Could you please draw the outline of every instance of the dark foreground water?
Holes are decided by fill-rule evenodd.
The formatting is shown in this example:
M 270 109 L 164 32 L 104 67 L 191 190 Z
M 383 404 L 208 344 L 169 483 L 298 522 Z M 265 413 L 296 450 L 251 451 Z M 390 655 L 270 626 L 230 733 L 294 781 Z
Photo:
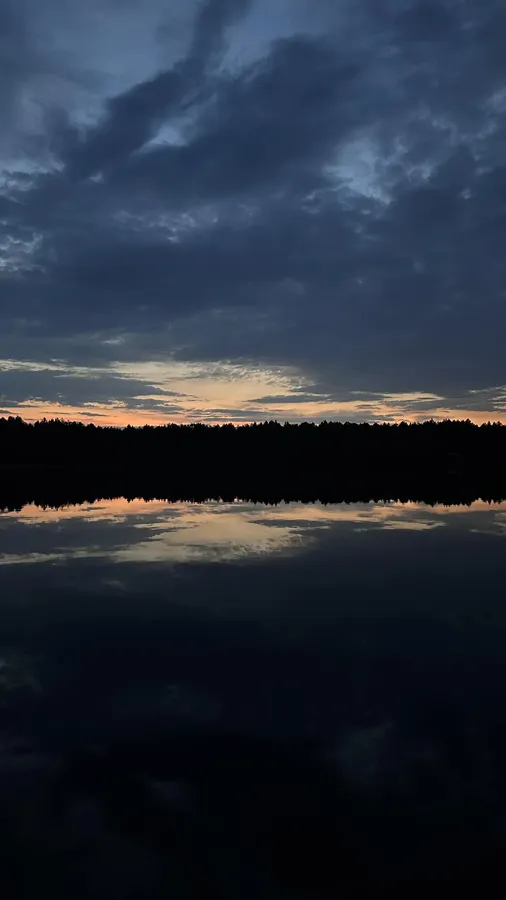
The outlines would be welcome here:
M 505 594 L 506 504 L 438 507 L 410 504 L 304 505 L 189 504 L 116 500 L 58 510 L 30 507 L 0 516 L 0 867 L 3 896 L 67 898 L 291 898 L 295 900 L 363 896 L 426 896 L 427 883 L 502 884 L 506 833 L 506 615 Z

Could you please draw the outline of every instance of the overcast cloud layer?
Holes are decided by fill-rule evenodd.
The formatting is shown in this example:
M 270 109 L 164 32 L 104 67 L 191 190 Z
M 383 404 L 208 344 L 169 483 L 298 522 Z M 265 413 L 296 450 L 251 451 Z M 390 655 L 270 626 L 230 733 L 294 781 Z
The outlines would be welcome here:
M 266 418 L 412 418 L 447 414 L 506 420 L 506 164 L 506 7 L 503 0 L 168 0 L 0 0 L 0 408 L 32 418 L 42 415 L 84 416 L 115 423 L 193 419 L 245 421 Z

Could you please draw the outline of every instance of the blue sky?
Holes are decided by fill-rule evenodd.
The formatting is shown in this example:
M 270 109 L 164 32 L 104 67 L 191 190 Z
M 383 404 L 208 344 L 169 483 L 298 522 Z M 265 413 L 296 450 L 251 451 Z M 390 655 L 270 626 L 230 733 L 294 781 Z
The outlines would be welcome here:
M 53 414 L 105 423 L 329 418 L 397 420 L 449 415 L 506 421 L 506 365 L 502 339 L 506 329 L 506 54 L 506 9 L 500 0 L 193 0 L 89 0 L 0 0 L 0 410 L 30 418 Z

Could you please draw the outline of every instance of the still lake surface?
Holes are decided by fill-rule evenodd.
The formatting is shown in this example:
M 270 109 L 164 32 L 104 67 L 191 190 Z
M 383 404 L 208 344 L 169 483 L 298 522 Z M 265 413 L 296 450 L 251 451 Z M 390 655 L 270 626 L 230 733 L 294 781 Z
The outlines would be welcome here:
M 116 500 L 55 509 L 30 506 L 0 515 L 0 865 L 14 896 L 25 897 L 44 884 L 44 895 L 55 897 L 302 898 L 379 895 L 383 885 L 500 877 L 506 834 L 506 607 L 505 598 L 506 504 L 477 502 L 468 507 L 386 503 L 329 505 L 220 503 L 198 504 Z

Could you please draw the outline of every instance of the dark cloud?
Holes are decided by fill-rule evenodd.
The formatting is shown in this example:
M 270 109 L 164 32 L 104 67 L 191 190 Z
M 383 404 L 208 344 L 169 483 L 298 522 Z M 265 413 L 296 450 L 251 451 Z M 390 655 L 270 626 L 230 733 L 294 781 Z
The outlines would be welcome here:
M 12 369 L 0 372 L 0 399 L 4 405 L 16 406 L 26 400 L 39 400 L 68 405 L 80 406 L 86 403 L 98 403 L 105 404 L 119 401 L 129 408 L 163 408 L 165 401 L 172 401 L 177 397 L 184 396 L 137 379 L 104 373 L 99 375 L 95 373 L 66 375 L 63 370 Z M 174 412 L 179 407 L 170 402 L 167 408 Z M 144 399 L 147 395 L 156 399 Z
M 190 141 L 181 147 L 165 146 L 131 158 L 126 167 L 115 172 L 114 181 L 128 187 L 132 183 L 146 190 L 161 192 L 168 202 L 202 202 L 275 185 L 278 178 L 282 186 L 296 175 L 308 178 L 310 166 L 335 144 L 344 123 L 348 124 L 352 113 L 349 86 L 354 71 L 345 66 L 333 48 L 322 41 L 294 38 L 277 43 L 267 58 L 246 71 L 243 75 L 222 85 L 210 109 L 204 111 Z
M 67 163 L 71 175 L 82 177 L 110 169 L 144 146 L 160 124 L 169 117 L 171 112 L 190 107 L 197 99 L 202 88 L 206 66 L 222 46 L 224 28 L 249 7 L 249 0 L 202 0 L 197 10 L 193 37 L 187 57 L 171 69 L 160 73 L 145 82 L 135 85 L 124 93 L 109 100 L 105 114 L 98 125 L 80 137 L 76 132 L 74 142 L 67 150 Z
M 42 67 L 35 51 L 30 45 L 27 24 L 17 3 L 12 0 L 3 0 L 0 4 L 0 52 L 1 70 L 0 87 L 0 108 L 2 113 L 4 126 L 12 126 L 16 119 L 20 100 L 20 92 L 27 77 Z
M 275 0 L 272 16 L 263 15 L 262 0 L 237 3 L 210 0 L 192 6 L 185 37 L 158 67 L 142 59 L 145 74 L 112 94 L 98 54 L 95 73 L 100 111 L 87 117 L 82 90 L 94 79 L 60 52 L 51 62 L 36 40 L 28 1 L 16 8 L 0 3 L 0 18 L 5 24 L 0 60 L 9 88 L 0 94 L 9 148 L 0 169 L 0 290 L 2 295 L 0 355 L 36 360 L 63 359 L 70 365 L 107 366 L 109 362 L 175 358 L 190 362 L 227 360 L 246 365 L 286 366 L 323 390 L 305 389 L 306 401 L 349 396 L 349 392 L 433 392 L 450 400 L 506 383 L 502 336 L 506 327 L 504 242 L 506 225 L 506 58 L 501 51 L 506 15 L 501 2 L 389 0 L 385 3 L 294 3 L 291 22 Z M 43 114 L 21 129 L 22 92 L 44 71 Z M 12 394 L 55 398 L 57 390 L 41 372 Z M 115 4 L 96 1 L 93 12 L 105 23 L 119 22 Z M 115 379 L 98 389 L 103 400 L 124 399 L 124 383 Z M 61 28 L 76 42 L 77 7 L 69 3 Z M 72 403 L 100 384 L 96 382 L 67 382 Z M 275 389 L 253 403 L 303 402 Z M 164 28 L 166 9 L 150 4 L 154 32 Z M 9 396 L 6 374 L 0 373 L 0 396 Z

